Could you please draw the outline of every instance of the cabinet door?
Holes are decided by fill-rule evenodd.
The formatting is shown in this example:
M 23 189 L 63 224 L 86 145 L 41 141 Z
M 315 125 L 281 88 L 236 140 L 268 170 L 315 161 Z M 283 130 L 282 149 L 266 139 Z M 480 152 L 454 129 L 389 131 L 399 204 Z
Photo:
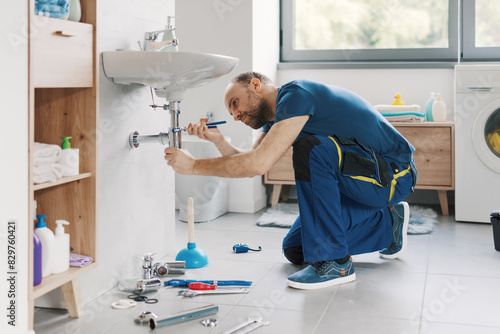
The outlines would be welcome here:
M 412 145 L 415 148 L 414 159 L 418 174 L 418 179 L 417 186 L 453 186 L 452 177 L 452 154 L 451 131 L 451 127 L 397 127 L 397 129 Z
M 289 148 L 285 153 L 267 173 L 266 176 L 266 182 L 279 181 L 287 181 L 293 184 L 294 178 L 293 162 L 292 160 L 293 148 Z M 272 182 L 275 183 L 284 183 L 282 182 Z
M 57 19 L 46 18 L 47 22 L 36 29 L 32 34 L 31 47 L 33 48 L 32 55 L 32 61 L 31 79 L 34 87 L 39 88 L 72 87 L 93 87 L 93 26 L 88 24 Z

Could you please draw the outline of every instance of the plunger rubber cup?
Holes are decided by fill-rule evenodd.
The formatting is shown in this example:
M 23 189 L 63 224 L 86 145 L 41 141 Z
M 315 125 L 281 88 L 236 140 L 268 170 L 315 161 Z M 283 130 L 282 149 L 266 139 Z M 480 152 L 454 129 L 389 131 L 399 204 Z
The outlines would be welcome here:
M 187 202 L 188 206 L 188 232 L 189 236 L 188 243 L 186 248 L 182 250 L 177 254 L 176 261 L 185 261 L 185 267 L 189 269 L 196 268 L 200 268 L 204 267 L 208 265 L 208 259 L 207 255 L 201 248 L 197 248 L 194 239 L 194 202 L 192 197 L 189 197 Z
M 188 242 L 187 248 L 183 249 L 177 254 L 176 261 L 185 261 L 185 267 L 189 269 L 200 268 L 204 267 L 208 265 L 208 256 L 201 248 L 197 248 L 195 243 Z

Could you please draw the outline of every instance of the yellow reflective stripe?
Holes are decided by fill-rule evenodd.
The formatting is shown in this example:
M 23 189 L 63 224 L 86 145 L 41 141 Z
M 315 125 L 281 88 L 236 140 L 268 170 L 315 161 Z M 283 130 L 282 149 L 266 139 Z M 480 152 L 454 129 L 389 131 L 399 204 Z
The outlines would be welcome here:
M 397 179 L 407 174 L 410 170 L 411 166 L 409 164 L 409 167 L 401 172 L 396 174 L 394 174 L 393 179 L 391 182 L 390 196 L 389 197 L 388 203 L 391 202 L 392 199 L 395 191 L 395 187 L 397 183 Z
M 340 171 L 341 165 L 342 156 L 341 153 L 341 149 L 337 142 L 336 141 L 333 137 L 329 136 L 329 137 L 335 144 L 337 148 L 339 160 L 339 164 L 338 168 Z
M 378 186 L 382 187 L 379 182 L 375 179 L 362 176 L 349 176 L 350 178 L 363 181 L 372 183 Z

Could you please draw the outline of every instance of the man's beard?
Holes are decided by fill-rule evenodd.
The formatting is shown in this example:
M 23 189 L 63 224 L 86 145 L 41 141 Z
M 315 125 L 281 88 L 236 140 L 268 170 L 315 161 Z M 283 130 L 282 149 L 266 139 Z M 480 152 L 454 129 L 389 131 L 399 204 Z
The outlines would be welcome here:
M 263 98 L 255 94 L 256 95 L 250 95 L 250 100 L 258 102 L 253 105 L 254 106 L 242 115 L 246 116 L 249 120 L 247 125 L 254 129 L 259 129 L 268 123 L 273 113 L 273 111 L 269 103 Z

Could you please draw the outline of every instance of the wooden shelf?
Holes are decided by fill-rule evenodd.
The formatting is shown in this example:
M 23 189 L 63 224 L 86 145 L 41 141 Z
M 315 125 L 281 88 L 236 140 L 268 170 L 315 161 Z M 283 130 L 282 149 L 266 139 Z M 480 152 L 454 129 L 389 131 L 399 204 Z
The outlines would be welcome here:
M 78 277 L 82 274 L 96 267 L 97 263 L 94 262 L 82 268 L 76 267 L 72 267 L 63 273 L 51 275 L 43 278 L 41 283 L 33 288 L 32 298 L 35 299 L 55 289 L 68 282 L 73 280 Z
M 68 183 L 83 179 L 88 178 L 92 176 L 92 173 L 85 173 L 74 176 L 63 177 L 55 182 L 50 182 L 39 184 L 34 185 L 33 188 L 34 191 L 49 188 Z

